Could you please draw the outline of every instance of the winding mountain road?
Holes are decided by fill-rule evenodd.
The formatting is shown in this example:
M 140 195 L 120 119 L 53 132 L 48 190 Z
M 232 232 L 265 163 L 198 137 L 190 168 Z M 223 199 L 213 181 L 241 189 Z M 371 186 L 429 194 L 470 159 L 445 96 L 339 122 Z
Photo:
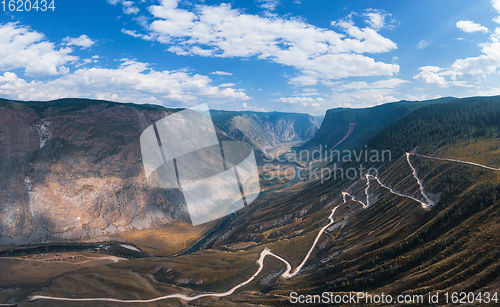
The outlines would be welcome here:
M 496 171 L 500 171 L 500 168 L 496 168 L 473 162 L 466 161 L 462 160 L 448 158 L 444 158 L 432 156 L 422 155 L 414 153 L 407 153 L 407 155 L 413 155 L 431 159 L 446 161 L 461 163 L 477 166 L 487 169 Z
M 146 300 L 124 300 L 109 298 L 70 298 L 35 295 L 28 299 L 31 301 L 43 299 L 50 300 L 80 302 L 85 301 L 103 301 L 123 303 L 149 303 L 167 299 L 176 298 L 188 301 L 192 301 L 206 297 L 224 297 L 230 295 L 240 288 L 248 284 L 256 278 L 262 270 L 264 266 L 264 259 L 268 256 L 274 257 L 284 263 L 287 266 L 285 272 L 281 274 L 281 277 L 288 279 L 298 274 L 308 260 L 311 254 L 325 230 L 334 223 L 334 213 L 340 205 L 338 205 L 332 209 L 328 219 L 331 221 L 319 231 L 308 252 L 301 263 L 292 272 L 292 266 L 287 260 L 273 253 L 269 248 L 265 248 L 261 253 L 257 263 L 259 267 L 255 273 L 250 278 L 245 281 L 240 283 L 229 290 L 221 293 L 208 293 L 191 296 L 187 296 L 183 294 L 172 294 Z M 419 203 L 425 208 L 429 208 L 435 204 L 424 191 L 423 183 L 421 179 L 417 176 L 417 172 L 410 160 L 410 155 L 414 155 L 432 159 L 469 164 L 500 172 L 500 169 L 487 166 L 477 163 L 459 160 L 427 156 L 411 153 L 406 153 L 407 162 L 412 169 L 414 178 L 416 179 L 420 187 L 420 190 L 425 199 L 425 201 L 416 198 L 412 196 L 403 194 L 382 183 L 378 177 L 371 175 L 366 175 L 367 185 L 365 189 L 365 193 L 367 197 L 366 204 L 356 199 L 352 195 L 347 192 L 342 192 L 343 200 L 343 204 L 347 202 L 346 196 L 352 197 L 351 199 L 363 205 L 363 208 L 368 208 L 370 204 L 369 201 L 368 190 L 370 186 L 370 179 L 374 179 L 383 187 L 387 189 L 392 193 L 399 196 L 409 198 Z

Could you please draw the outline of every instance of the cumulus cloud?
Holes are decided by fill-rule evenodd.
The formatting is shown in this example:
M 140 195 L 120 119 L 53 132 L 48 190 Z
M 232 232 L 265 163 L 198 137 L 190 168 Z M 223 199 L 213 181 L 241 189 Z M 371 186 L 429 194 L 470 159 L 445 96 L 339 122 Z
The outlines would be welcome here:
M 488 75 L 495 73 L 500 65 L 500 34 L 500 27 L 497 27 L 490 35 L 488 41 L 479 45 L 481 48 L 481 54 L 475 57 L 470 57 L 463 59 L 456 59 L 449 68 L 443 68 L 431 66 L 420 67 L 421 72 L 414 76 L 414 78 L 426 84 L 431 84 L 443 87 L 451 85 L 466 87 L 471 87 L 475 86 L 463 80 L 458 80 L 458 77 L 471 76 L 475 82 L 480 81 L 480 78 L 484 78 Z M 500 0 L 492 0 L 493 7 L 500 13 Z M 474 24 L 473 27 L 477 30 L 480 25 Z M 471 25 L 468 20 L 464 29 Z
M 32 77 L 63 74 L 68 72 L 68 68 L 65 65 L 72 61 L 76 61 L 78 57 L 69 55 L 73 50 L 68 47 L 57 49 L 53 43 L 47 41 L 43 34 L 33 31 L 29 28 L 18 23 L 8 23 L 4 24 L 0 24 L 0 71 L 7 71 L 12 69 L 21 68 L 25 68 L 25 75 Z
M 500 13 L 500 0 L 491 0 L 492 5 L 495 10 Z
M 457 28 L 467 33 L 481 32 L 485 32 L 485 33 L 489 31 L 488 28 L 485 27 L 473 22 L 474 21 L 466 20 L 461 20 L 456 23 Z
M 298 69 L 301 73 L 290 81 L 297 85 L 310 85 L 326 80 L 350 77 L 393 75 L 399 71 L 399 65 L 375 61 L 367 53 L 376 54 L 390 51 L 397 48 L 395 43 L 379 34 L 375 28 L 383 26 L 380 13 L 375 11 L 367 12 L 367 20 L 373 27 L 360 28 L 349 18 L 331 23 L 341 31 L 335 31 L 316 27 L 296 18 L 285 19 L 275 15 L 265 17 L 247 14 L 226 4 L 216 6 L 198 5 L 191 9 L 179 8 L 177 0 L 163 0 L 160 5 L 149 6 L 149 10 L 155 18 L 147 27 L 148 35 L 161 43 L 169 45 L 168 51 L 181 55 L 195 55 L 207 57 L 234 57 L 249 58 L 254 57 L 258 59 L 271 61 Z
M 134 6 L 134 2 L 133 1 L 121 0 L 108 0 L 108 4 L 109 3 L 112 5 L 117 5 L 119 2 L 122 6 L 123 12 L 128 15 L 134 15 L 138 13 L 140 11 L 138 7 Z
M 80 49 L 85 49 L 90 47 L 96 43 L 90 39 L 87 35 L 81 35 L 80 37 L 76 38 L 67 37 L 63 39 L 65 45 L 70 46 L 77 46 L 82 48 Z
M 124 59 L 117 68 L 88 68 L 89 64 L 98 63 L 101 57 L 97 55 L 83 59 L 70 55 L 73 50 L 70 46 L 75 46 L 87 48 L 95 43 L 85 35 L 75 38 L 68 37 L 63 40 L 64 48 L 57 49 L 54 44 L 46 40 L 44 35 L 18 23 L 7 23 L 0 26 L 0 71 L 6 71 L 0 74 L 0 97 L 22 100 L 47 100 L 68 97 L 85 97 L 137 103 L 145 102 L 162 104 L 174 102 L 191 103 L 208 99 L 228 101 L 238 101 L 251 99 L 242 90 L 230 88 L 235 84 L 226 83 L 219 86 L 214 86 L 211 79 L 207 76 L 189 73 L 185 71 L 159 71 L 151 69 L 147 63 Z M 24 68 L 26 76 L 35 77 L 57 75 L 51 79 L 41 81 L 37 80 L 29 81 L 10 70 Z M 73 66 L 76 70 L 72 72 L 64 64 Z
M 427 66 L 423 67 L 418 68 L 421 72 L 414 76 L 414 79 L 416 79 L 420 81 L 425 84 L 437 85 L 438 86 L 444 87 L 448 84 L 447 83 L 444 77 L 443 77 L 439 74 L 442 70 L 441 68 L 434 66 Z
M 363 15 L 365 18 L 365 22 L 367 22 L 370 26 L 371 27 L 376 30 L 379 30 L 383 28 L 393 28 L 394 26 L 395 20 L 390 18 L 389 23 L 386 22 L 387 18 L 391 16 L 392 15 L 383 10 L 375 9 L 368 9 L 364 11 Z
M 220 88 L 216 86 L 211 86 L 211 80 L 207 76 L 199 75 L 192 75 L 182 71 L 157 71 L 149 69 L 148 64 L 130 60 L 124 60 L 118 69 L 92 68 L 81 68 L 72 73 L 50 81 L 34 81 L 28 82 L 11 72 L 6 72 L 0 78 L 0 95 L 11 99 L 30 100 L 47 100 L 65 97 L 86 97 L 102 99 L 110 99 L 125 102 L 142 102 L 157 103 L 175 101 L 185 103 L 195 102 L 204 98 L 236 100 L 246 100 L 250 99 L 243 92 L 230 88 Z
M 447 69 L 431 66 L 420 67 L 421 72 L 413 77 L 427 84 L 432 84 L 440 86 L 447 86 L 451 84 L 461 86 L 473 86 L 463 81 L 458 81 L 457 76 L 469 75 L 473 77 L 483 78 L 490 74 L 495 73 L 500 65 L 500 53 L 497 51 L 500 50 L 500 44 L 499 40 L 500 36 L 500 28 L 496 28 L 494 33 L 490 35 L 490 41 L 480 44 L 482 53 L 481 55 L 475 57 L 471 57 L 463 59 L 458 59 Z M 447 81 L 443 76 L 450 76 L 451 80 Z

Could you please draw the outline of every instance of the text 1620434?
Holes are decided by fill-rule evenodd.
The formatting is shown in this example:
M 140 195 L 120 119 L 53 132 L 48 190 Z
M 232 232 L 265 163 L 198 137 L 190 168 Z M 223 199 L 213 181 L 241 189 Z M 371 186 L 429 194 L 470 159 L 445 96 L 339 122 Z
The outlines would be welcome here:
M 3 0 L 1 2 L 1 6 L 4 12 L 18 12 L 41 11 L 43 12 L 48 11 L 55 11 L 55 0 Z

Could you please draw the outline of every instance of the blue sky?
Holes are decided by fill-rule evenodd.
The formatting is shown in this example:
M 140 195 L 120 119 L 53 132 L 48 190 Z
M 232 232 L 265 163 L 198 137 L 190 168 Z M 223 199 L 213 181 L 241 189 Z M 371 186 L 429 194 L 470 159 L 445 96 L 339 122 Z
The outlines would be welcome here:
M 481 95 L 500 95 L 499 71 L 500 63 L 500 0 L 420 1 L 238 0 L 230 1 L 194 0 L 188 1 L 166 0 L 160 1 L 140 0 L 55 1 L 55 10 L 20 12 L 0 11 L 0 98 L 25 100 L 49 100 L 64 97 L 83 97 L 125 102 L 160 104 L 169 107 L 187 107 L 207 102 L 213 109 L 299 112 L 322 116 L 326 110 L 337 107 L 366 107 L 399 100 L 420 100 L 446 96 L 463 97 Z

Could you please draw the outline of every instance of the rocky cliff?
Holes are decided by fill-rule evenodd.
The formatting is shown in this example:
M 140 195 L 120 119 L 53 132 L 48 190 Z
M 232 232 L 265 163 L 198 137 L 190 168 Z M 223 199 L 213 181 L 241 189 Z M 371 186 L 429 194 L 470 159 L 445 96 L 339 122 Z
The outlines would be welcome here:
M 171 111 L 153 107 L 142 107 L 95 101 L 75 100 L 60 100 L 47 103 L 23 103 L 3 101 L 0 107 L 0 223 L 1 244 L 19 244 L 57 239 L 86 238 L 111 234 L 128 226 L 140 229 L 167 223 L 173 219 L 188 220 L 185 210 L 178 205 L 183 201 L 178 192 L 149 188 L 146 183 L 141 161 L 139 139 L 141 132 L 152 123 L 168 115 Z
M 0 245 L 21 244 L 58 241 L 73 239 L 92 240 L 130 229 L 144 229 L 177 221 L 190 222 L 182 194 L 176 189 L 169 190 L 153 188 L 147 185 L 141 159 L 140 136 L 143 130 L 153 123 L 176 111 L 156 106 L 121 104 L 111 102 L 76 99 L 64 99 L 50 102 L 17 102 L 0 100 Z M 273 142 L 305 138 L 314 131 L 295 130 L 292 121 L 274 116 L 275 122 L 259 121 L 259 129 L 254 129 L 255 135 L 273 135 Z M 220 140 L 234 139 L 217 127 L 217 132 Z

